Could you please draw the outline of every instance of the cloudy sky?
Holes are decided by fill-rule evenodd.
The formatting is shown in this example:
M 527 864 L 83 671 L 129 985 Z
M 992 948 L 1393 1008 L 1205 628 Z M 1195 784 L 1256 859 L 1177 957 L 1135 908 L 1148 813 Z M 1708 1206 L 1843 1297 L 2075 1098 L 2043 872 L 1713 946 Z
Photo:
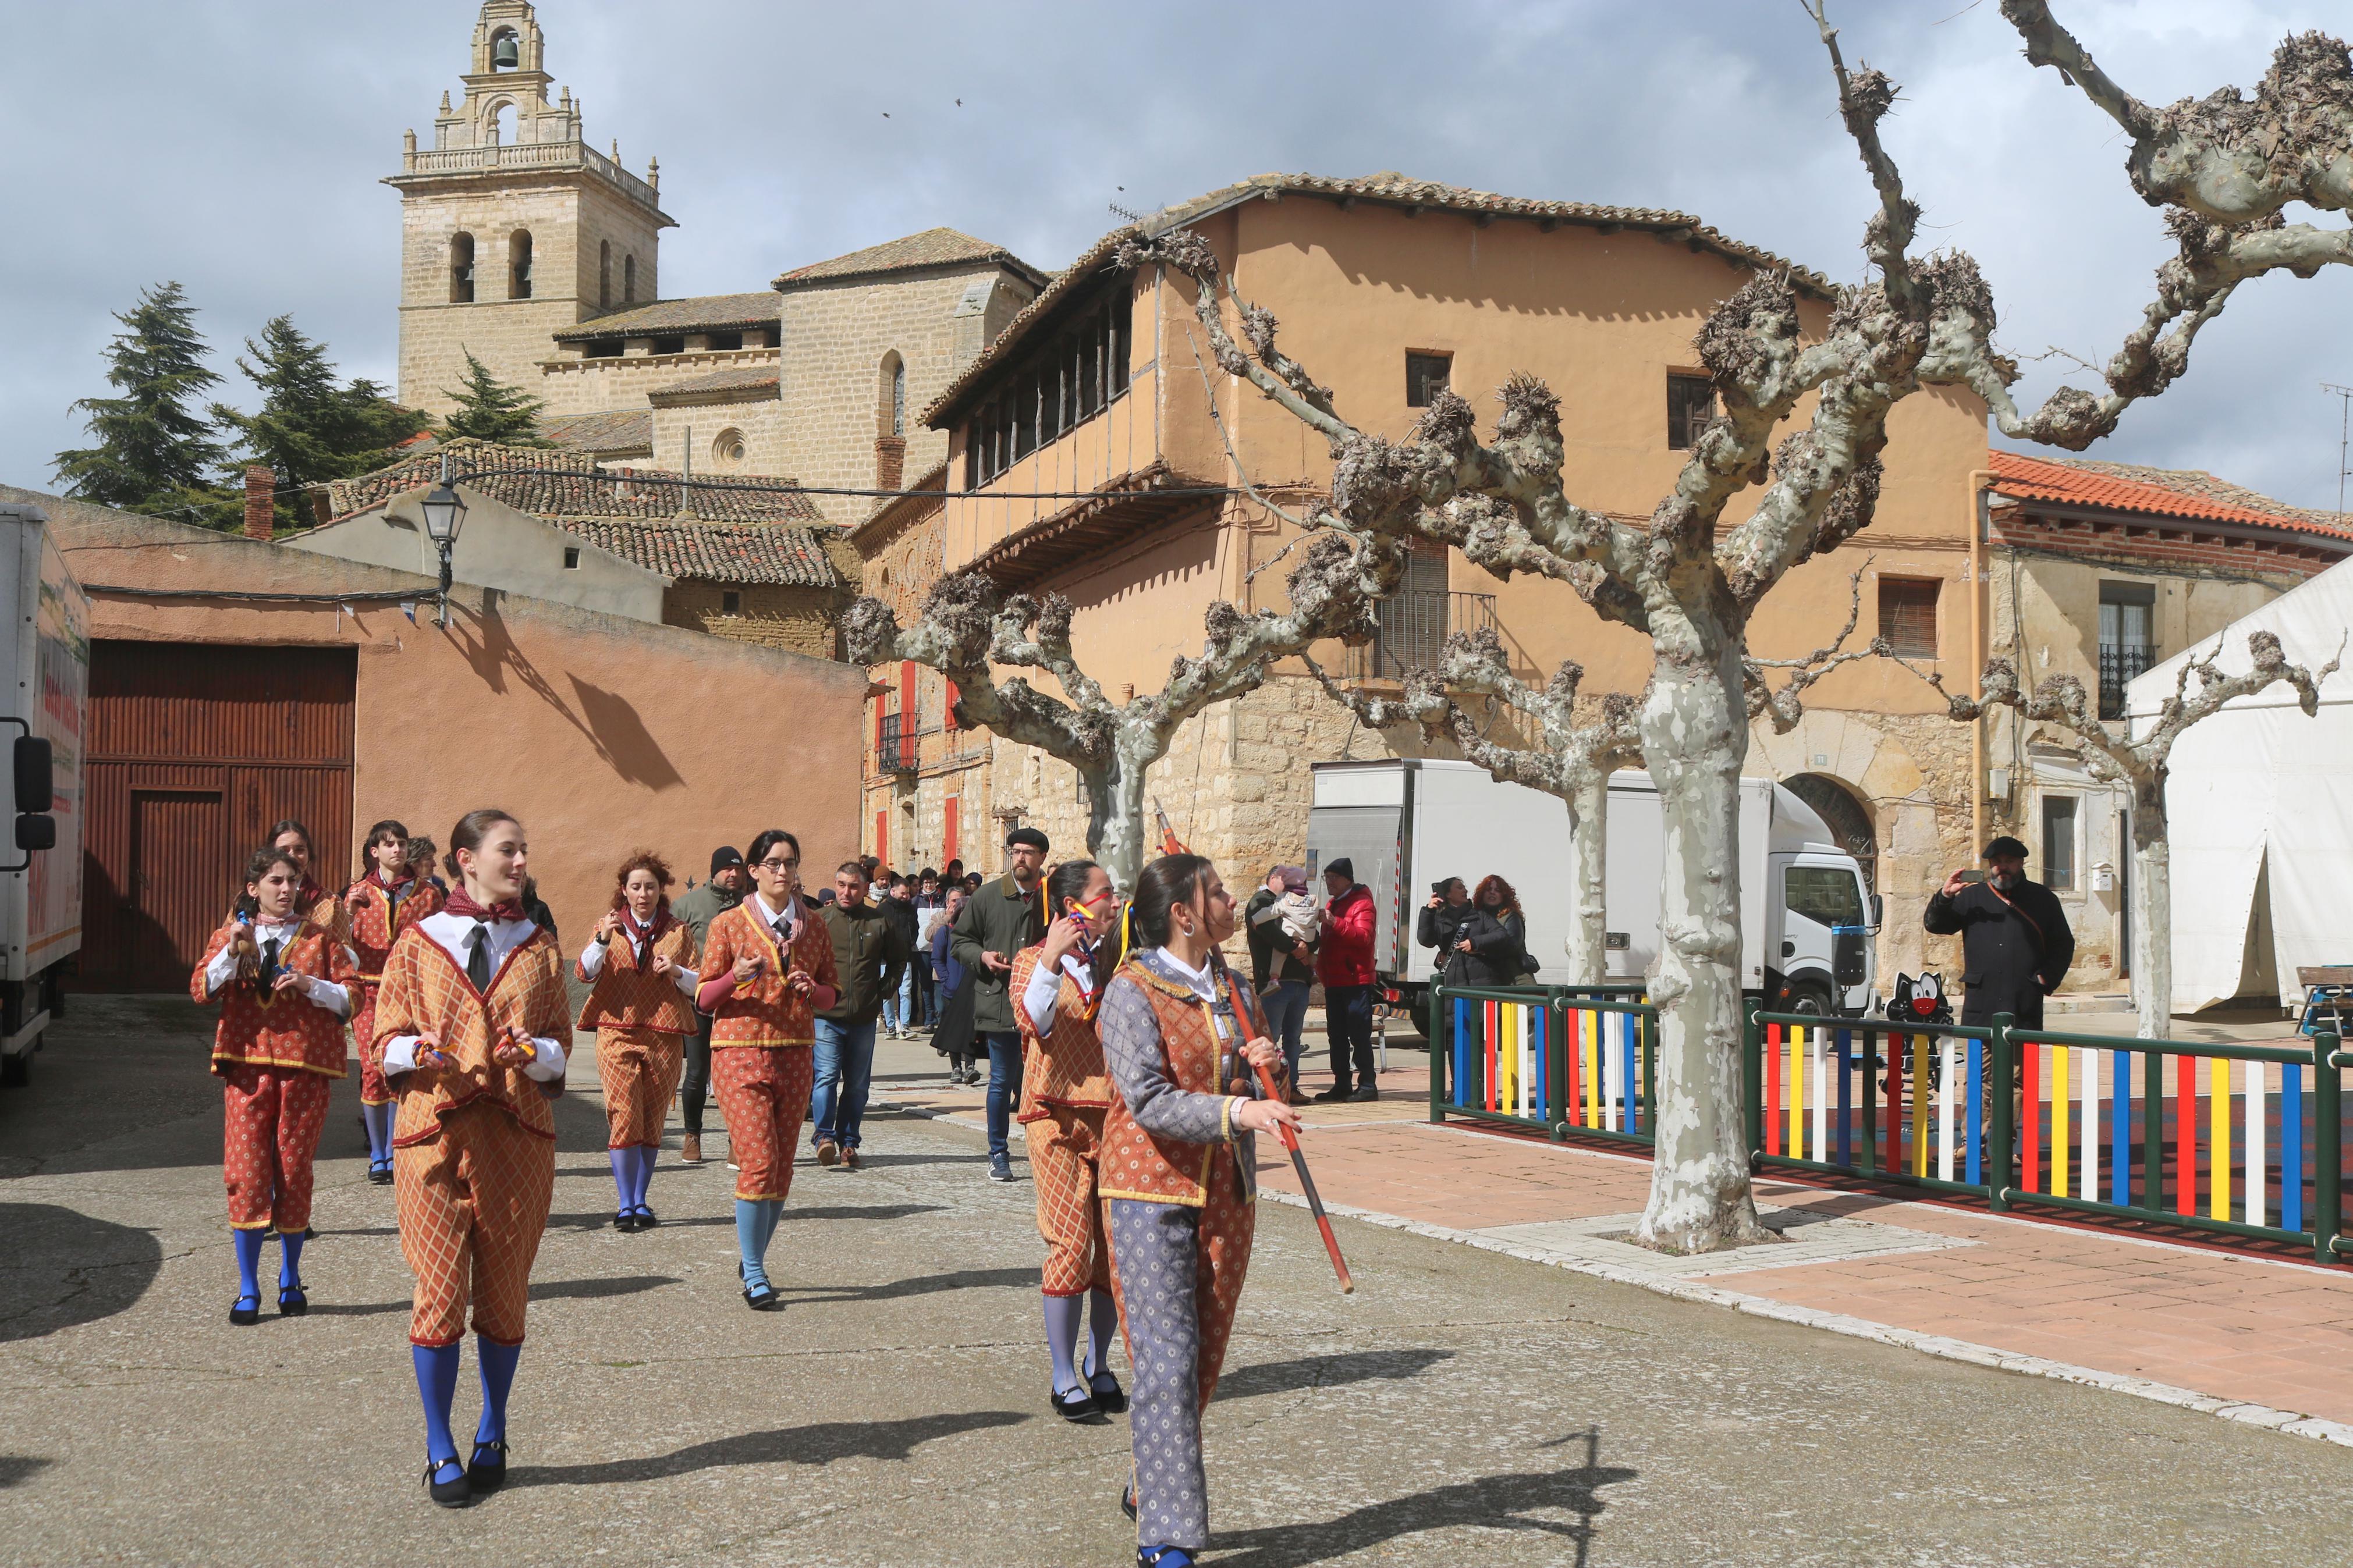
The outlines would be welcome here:
M 548 69 L 584 100 L 591 142 L 662 161 L 666 295 L 755 289 L 783 268 L 945 223 L 1055 268 L 1114 223 L 1108 204 L 1148 210 L 1258 172 L 1404 173 L 1514 195 L 1681 209 L 1839 279 L 1856 279 L 1868 186 L 1836 120 L 1821 52 L 1796 0 L 1498 0 L 1104 4 L 808 5 L 764 0 L 544 0 Z M 54 453 L 83 438 L 71 400 L 104 391 L 100 351 L 142 285 L 177 279 L 199 306 L 234 402 L 251 395 L 229 363 L 238 341 L 280 311 L 328 343 L 347 373 L 394 379 L 398 197 L 378 183 L 464 68 L 477 5 L 459 0 L 329 5 L 289 0 L 0 0 L 13 79 L 0 104 L 10 235 L 0 257 L 0 481 L 47 488 Z M 1905 89 L 1888 135 L 1935 242 L 1971 251 L 1994 282 L 2009 350 L 2105 359 L 2138 313 L 2163 248 L 2158 216 L 2130 195 L 2113 127 L 2051 73 L 2028 70 L 1991 0 L 1832 0 L 1850 53 L 1886 68 Z M 2337 504 L 2341 406 L 2319 384 L 2353 380 L 2353 277 L 2252 285 L 2202 337 L 2192 375 L 2093 455 L 2205 468 L 2307 506 Z M 2061 11 L 2125 85 L 2158 102 L 2259 78 L 2274 41 L 2290 30 L 2345 24 L 2341 4 L 2308 0 L 2066 0 Z M 2030 368 L 2038 398 L 2064 371 L 2052 358 Z

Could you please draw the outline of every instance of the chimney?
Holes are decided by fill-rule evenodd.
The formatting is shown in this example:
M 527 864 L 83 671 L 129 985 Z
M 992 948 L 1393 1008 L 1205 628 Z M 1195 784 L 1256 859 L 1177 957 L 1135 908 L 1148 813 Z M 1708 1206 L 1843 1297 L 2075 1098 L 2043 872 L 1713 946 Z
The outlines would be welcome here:
M 274 524 L 276 475 L 271 468 L 260 466 L 250 466 L 245 471 L 246 494 L 244 531 L 246 536 L 266 542 L 272 538 Z
M 875 444 L 876 473 L 875 489 L 892 490 L 900 489 L 902 483 L 905 441 L 903 437 L 893 436 L 879 436 Z

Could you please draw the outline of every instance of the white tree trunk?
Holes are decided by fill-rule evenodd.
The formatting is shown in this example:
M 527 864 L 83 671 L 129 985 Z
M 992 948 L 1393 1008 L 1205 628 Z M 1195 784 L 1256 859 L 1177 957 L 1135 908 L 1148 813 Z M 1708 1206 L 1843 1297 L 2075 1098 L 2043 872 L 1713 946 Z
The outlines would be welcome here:
M 2141 1038 L 2165 1038 L 2170 1035 L 2172 1006 L 2169 842 L 2160 784 L 2157 802 L 2137 799 L 2133 816 L 2134 848 L 2132 957 L 2137 1033 Z
M 1771 1239 L 1753 1208 L 1743 1095 L 1740 890 L 1738 868 L 1738 779 L 1748 737 L 1737 637 L 1717 635 L 1715 668 L 1662 658 L 1643 710 L 1642 732 L 1649 770 L 1659 789 L 1664 833 L 1660 953 L 1649 994 L 1659 1013 L 1653 1173 L 1649 1204 L 1635 1236 L 1642 1243 L 1679 1254 L 1714 1251 Z
M 1596 770 L 1596 775 L 1579 784 L 1569 805 L 1572 827 L 1571 900 L 1573 915 L 1565 946 L 1567 959 L 1567 984 L 1599 985 L 1607 979 L 1606 852 L 1608 824 L 1608 775 Z
M 1123 897 L 1133 895 L 1145 859 L 1145 789 L 1148 763 L 1134 762 L 1123 756 L 1113 762 L 1107 777 L 1082 775 L 1089 788 L 1088 856 L 1106 869 Z

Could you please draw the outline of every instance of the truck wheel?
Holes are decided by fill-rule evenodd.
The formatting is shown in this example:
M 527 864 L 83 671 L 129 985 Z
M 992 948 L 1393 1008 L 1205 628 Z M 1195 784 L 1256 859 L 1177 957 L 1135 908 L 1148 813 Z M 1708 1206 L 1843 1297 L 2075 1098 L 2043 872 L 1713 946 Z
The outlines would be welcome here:
M 25 1088 L 29 1082 L 30 1050 L 21 1054 L 11 1055 L 0 1059 L 0 1085 L 8 1088 Z
M 1792 1014 L 1823 1017 L 1832 1016 L 1835 1010 L 1830 993 L 1817 982 L 1799 982 L 1790 989 L 1784 1011 Z

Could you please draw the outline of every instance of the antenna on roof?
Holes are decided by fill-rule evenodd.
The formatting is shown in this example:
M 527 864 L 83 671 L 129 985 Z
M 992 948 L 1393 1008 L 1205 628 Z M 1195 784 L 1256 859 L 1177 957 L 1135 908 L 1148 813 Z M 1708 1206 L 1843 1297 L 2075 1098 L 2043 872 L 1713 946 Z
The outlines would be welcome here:
M 2353 451 L 2353 386 L 2322 383 L 2324 391 L 2339 396 L 2341 406 L 2339 477 L 2339 496 L 2337 510 L 2337 521 L 2341 524 L 2345 514 L 2346 482 L 2349 473 L 2353 473 L 2353 466 L 2348 466 L 2348 451 Z
M 1142 215 L 1128 209 L 1115 203 L 1106 203 L 1112 214 L 1131 223 L 1142 222 Z

